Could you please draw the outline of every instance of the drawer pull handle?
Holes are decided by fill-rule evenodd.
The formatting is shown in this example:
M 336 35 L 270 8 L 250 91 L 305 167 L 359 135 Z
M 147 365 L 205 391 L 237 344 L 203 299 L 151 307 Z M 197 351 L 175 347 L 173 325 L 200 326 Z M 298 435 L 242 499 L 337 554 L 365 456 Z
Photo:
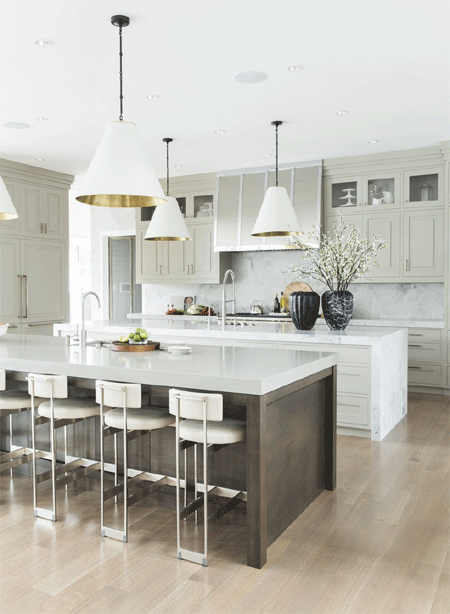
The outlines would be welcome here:
M 409 336 L 413 337 L 411 336 L 421 337 L 424 335 L 420 333 L 409 333 Z
M 410 365 L 409 364 L 408 369 L 421 370 L 421 367 L 419 366 L 414 366 Z
M 425 346 L 418 344 L 417 344 L 409 344 L 408 347 L 415 348 L 421 348 Z

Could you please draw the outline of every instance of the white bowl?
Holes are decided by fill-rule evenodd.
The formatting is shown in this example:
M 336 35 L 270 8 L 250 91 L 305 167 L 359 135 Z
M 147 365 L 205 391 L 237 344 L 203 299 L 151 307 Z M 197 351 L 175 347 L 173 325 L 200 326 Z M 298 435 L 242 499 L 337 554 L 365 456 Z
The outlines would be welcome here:
M 0 337 L 6 334 L 6 333 L 8 329 L 9 324 L 7 323 L 3 324 L 0 324 Z

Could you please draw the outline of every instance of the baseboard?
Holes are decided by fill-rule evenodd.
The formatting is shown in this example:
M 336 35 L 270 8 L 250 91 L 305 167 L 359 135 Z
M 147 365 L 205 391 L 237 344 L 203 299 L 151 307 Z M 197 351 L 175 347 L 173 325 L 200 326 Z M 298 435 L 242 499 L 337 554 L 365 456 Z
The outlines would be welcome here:
M 347 435 L 367 438 L 371 438 L 371 431 L 366 429 L 353 428 L 349 427 L 337 426 L 337 434 L 342 435 Z
M 413 392 L 433 394 L 440 395 L 448 395 L 450 394 L 450 390 L 439 387 L 423 386 L 410 386 L 412 385 L 408 386 L 408 392 Z

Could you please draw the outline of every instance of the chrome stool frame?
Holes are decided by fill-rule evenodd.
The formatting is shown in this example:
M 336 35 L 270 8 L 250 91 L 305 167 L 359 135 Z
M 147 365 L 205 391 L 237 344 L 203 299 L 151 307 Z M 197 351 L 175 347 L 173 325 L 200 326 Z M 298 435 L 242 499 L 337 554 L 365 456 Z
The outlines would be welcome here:
M 165 475 L 131 469 L 128 465 L 128 442 L 148 434 L 151 438 L 152 430 L 157 430 L 169 424 L 152 428 L 136 429 L 129 430 L 128 417 L 128 409 L 141 409 L 141 384 L 124 384 L 102 381 L 96 381 L 96 400 L 100 404 L 101 438 L 101 535 L 124 542 L 128 542 L 128 506 L 137 502 L 166 485 L 172 485 L 173 479 Z M 105 526 L 105 502 L 113 497 L 118 504 L 118 495 L 123 491 L 123 531 Z M 119 428 L 105 425 L 105 400 L 108 405 L 116 406 L 120 403 L 123 414 L 123 427 Z M 117 434 L 123 431 L 124 478 L 122 483 L 118 484 L 118 449 Z M 104 442 L 105 438 L 114 434 L 114 465 L 110 463 L 105 463 Z M 105 469 L 114 472 L 114 486 L 106 490 L 104 477 Z M 138 489 L 129 496 L 129 489 L 134 488 Z
M 187 392 L 171 389 L 169 393 L 169 411 L 176 416 L 176 495 L 177 517 L 177 558 L 190 561 L 204 566 L 208 566 L 208 522 L 220 518 L 233 509 L 242 501 L 247 501 L 247 492 L 213 486 L 208 484 L 208 450 L 217 451 L 232 444 L 220 444 L 208 443 L 208 420 L 220 423 L 223 419 L 223 397 L 219 394 L 207 394 Z M 180 449 L 185 449 L 194 445 L 194 501 L 187 505 L 185 496 L 184 507 L 180 512 L 180 473 L 179 469 Z M 189 515 L 193 513 L 196 525 L 198 511 L 202 506 L 204 523 L 203 534 L 204 547 L 203 552 L 196 552 L 181 547 L 181 519 L 186 520 Z M 202 422 L 203 468 L 203 485 L 197 483 L 198 475 L 197 462 L 198 458 L 197 449 L 197 443 L 180 437 L 180 418 L 186 418 L 191 421 Z M 221 506 L 215 513 L 208 515 L 208 498 L 211 494 L 231 499 L 226 504 Z M 182 411 L 181 404 L 182 400 L 201 404 L 201 409 L 197 410 L 189 409 Z M 208 401 L 214 398 L 219 402 L 208 412 Z M 201 414 L 201 420 L 197 418 L 196 413 Z M 203 493 L 198 496 L 199 489 Z
M 57 512 L 56 489 L 64 485 L 67 491 L 67 485 L 100 469 L 100 462 L 82 458 L 68 456 L 67 425 L 72 425 L 95 416 L 76 418 L 55 418 L 54 400 L 67 398 L 67 377 L 36 374 L 30 374 L 27 378 L 32 401 L 32 427 L 33 449 L 33 494 L 34 516 L 57 522 Z M 50 423 L 50 453 L 36 450 L 36 425 Z M 52 491 L 52 510 L 38 507 L 38 484 L 51 479 Z M 57 468 L 56 449 L 56 429 L 64 427 L 64 463 Z M 42 416 L 36 416 L 35 411 L 36 405 L 35 396 L 40 396 L 50 400 L 50 418 Z M 39 458 L 51 461 L 51 469 L 37 475 L 36 461 Z

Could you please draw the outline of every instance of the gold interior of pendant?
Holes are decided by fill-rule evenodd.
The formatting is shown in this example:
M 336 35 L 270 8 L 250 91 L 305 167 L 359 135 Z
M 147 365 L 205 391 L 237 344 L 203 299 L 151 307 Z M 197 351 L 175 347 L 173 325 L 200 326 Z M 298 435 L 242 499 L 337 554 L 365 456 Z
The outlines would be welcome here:
M 187 241 L 192 240 L 188 237 L 175 237 L 171 236 L 173 237 L 144 237 L 145 240 L 150 241 Z
M 0 220 L 9 220 L 18 218 L 18 215 L 13 213 L 4 212 L 0 212 Z
M 86 204 L 103 207 L 119 207 L 124 208 L 151 207 L 160 205 L 166 202 L 165 198 L 149 196 L 133 195 L 102 194 L 98 195 L 80 195 L 75 198 L 79 201 Z
M 283 236 L 298 235 L 303 233 L 296 231 L 273 231 L 275 232 L 270 232 L 254 233 L 250 236 L 263 237 Z

